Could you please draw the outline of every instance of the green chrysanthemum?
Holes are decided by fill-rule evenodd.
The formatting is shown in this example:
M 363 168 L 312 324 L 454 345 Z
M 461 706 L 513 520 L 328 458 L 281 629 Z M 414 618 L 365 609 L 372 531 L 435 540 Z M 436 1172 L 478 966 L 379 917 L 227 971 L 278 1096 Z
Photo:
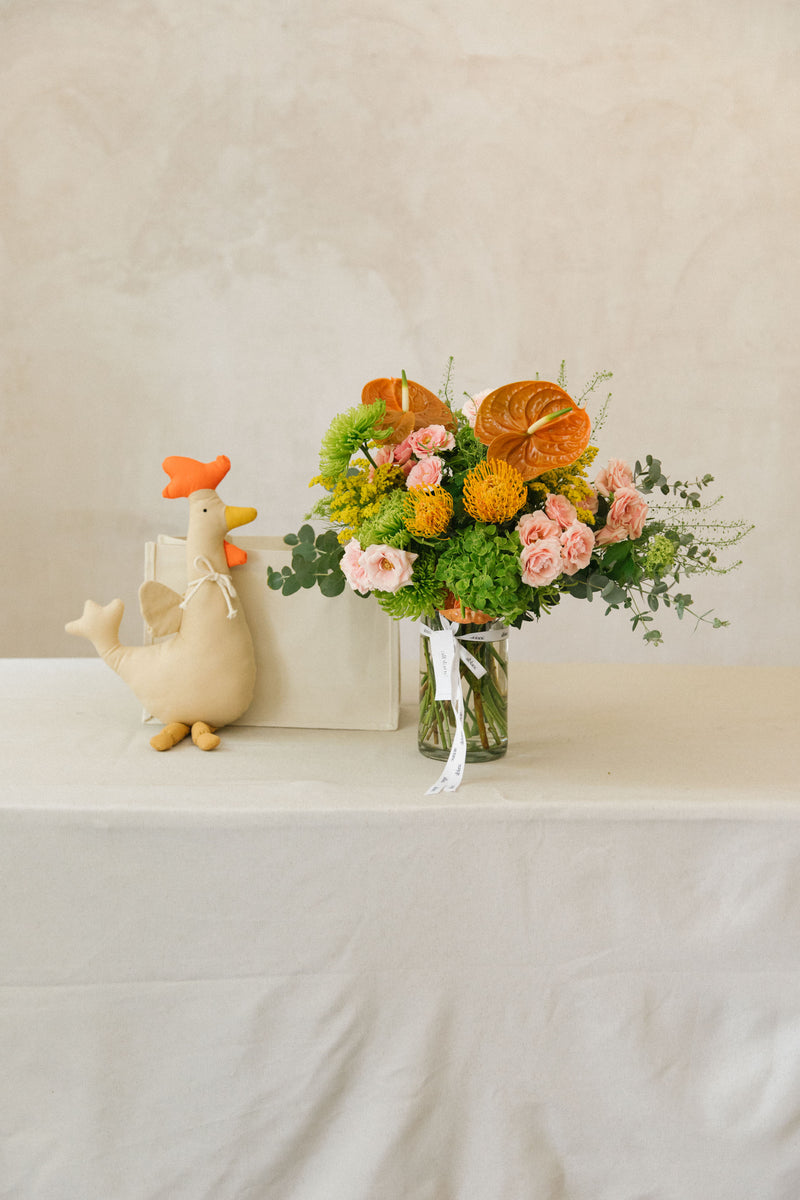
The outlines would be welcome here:
M 444 605 L 447 591 L 435 577 L 436 567 L 436 558 L 434 553 L 423 550 L 414 563 L 411 582 L 394 593 L 375 591 L 373 594 L 380 606 L 394 619 L 406 618 L 417 619 L 423 615 L 432 614 Z
M 320 473 L 323 477 L 336 478 L 346 471 L 354 453 L 370 441 L 376 442 L 384 441 L 390 432 L 376 428 L 385 414 L 385 403 L 381 399 L 369 405 L 360 405 L 335 416 L 322 440 L 319 459 Z
M 412 538 L 404 523 L 404 491 L 398 488 L 384 496 L 376 513 L 361 524 L 358 531 L 359 542 L 364 549 L 374 544 L 383 544 L 398 548 L 405 548 Z

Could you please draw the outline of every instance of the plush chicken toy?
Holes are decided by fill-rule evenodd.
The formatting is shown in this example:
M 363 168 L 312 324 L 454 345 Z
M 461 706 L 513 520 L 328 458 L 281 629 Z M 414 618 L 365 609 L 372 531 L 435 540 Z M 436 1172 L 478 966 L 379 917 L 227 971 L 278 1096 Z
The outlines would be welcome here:
M 162 493 L 167 498 L 189 497 L 189 523 L 187 535 L 187 589 L 183 596 L 155 580 L 142 583 L 139 594 L 141 612 L 154 637 L 172 636 L 148 646 L 123 646 L 118 637 L 124 606 L 119 598 L 102 607 L 89 599 L 80 618 L 66 625 L 66 632 L 87 638 L 107 664 L 127 683 L 147 711 L 165 724 L 149 743 L 157 750 L 169 750 L 188 734 L 202 750 L 215 750 L 220 740 L 215 731 L 243 714 L 253 698 L 256 668 L 251 635 L 231 578 L 231 568 L 246 562 L 246 552 L 224 540 L 225 532 L 256 519 L 256 509 L 226 506 L 214 490 L 230 469 L 230 459 L 221 455 L 211 464 L 187 458 L 169 456 L 162 465 L 171 480 Z

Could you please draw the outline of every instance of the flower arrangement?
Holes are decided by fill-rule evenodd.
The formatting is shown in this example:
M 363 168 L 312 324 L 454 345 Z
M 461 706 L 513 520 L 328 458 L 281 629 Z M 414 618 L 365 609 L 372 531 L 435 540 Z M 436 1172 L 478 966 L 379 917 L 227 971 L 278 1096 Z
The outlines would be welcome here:
M 451 359 L 438 396 L 405 377 L 373 380 L 363 388 L 361 404 L 335 416 L 321 443 L 318 474 L 310 482 L 326 492 L 307 516 L 328 526 L 318 535 L 309 524 L 284 539 L 293 546 L 292 567 L 268 572 L 268 586 L 285 594 L 316 586 L 331 597 L 348 587 L 361 596 L 371 596 L 392 617 L 418 619 L 423 627 L 430 695 L 434 691 L 433 630 L 458 631 L 462 643 L 472 638 L 472 668 L 467 670 L 467 715 L 488 750 L 493 723 L 497 745 L 504 749 L 502 644 L 490 626 L 517 626 L 547 614 L 566 597 L 601 601 L 607 613 L 621 608 L 650 645 L 663 641 L 654 619 L 661 608 L 720 628 L 728 622 L 695 609 L 683 581 L 697 573 L 725 573 L 740 564 L 723 565 L 718 558 L 749 532 L 744 522 L 711 520 L 701 494 L 714 481 L 710 473 L 691 481 L 670 481 L 652 454 L 632 465 L 613 457 L 597 470 L 594 437 L 603 424 L 610 395 L 592 423 L 586 404 L 610 373 L 598 372 L 575 401 L 568 393 L 563 363 L 557 382 L 527 380 L 468 397 L 459 411 L 452 400 Z M 459 724 L 452 705 L 444 710 L 431 703 L 428 722 L 439 756 L 450 756 Z

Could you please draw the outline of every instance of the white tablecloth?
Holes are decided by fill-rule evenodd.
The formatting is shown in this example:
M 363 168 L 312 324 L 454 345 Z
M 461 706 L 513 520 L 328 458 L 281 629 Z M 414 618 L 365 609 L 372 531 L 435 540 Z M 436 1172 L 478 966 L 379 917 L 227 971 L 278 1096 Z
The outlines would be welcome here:
M 459 793 L 432 799 L 423 795 L 440 768 L 417 754 L 411 706 L 396 734 L 231 728 L 213 755 L 185 743 L 163 756 L 151 751 L 134 700 L 116 677 L 95 660 L 9 661 L 0 667 L 0 1198 L 15 1200 L 796 1200 L 800 1189 L 800 807 L 796 778 L 798 671 L 788 670 L 512 666 L 511 751 L 498 763 L 470 767 Z

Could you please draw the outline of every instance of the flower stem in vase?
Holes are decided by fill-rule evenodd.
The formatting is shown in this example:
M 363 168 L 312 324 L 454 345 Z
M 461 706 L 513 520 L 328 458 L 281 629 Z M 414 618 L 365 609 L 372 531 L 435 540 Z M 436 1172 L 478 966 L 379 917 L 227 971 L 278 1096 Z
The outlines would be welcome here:
M 505 754 L 507 747 L 507 631 L 500 621 L 480 625 L 463 623 L 455 627 L 454 640 L 483 668 L 484 674 L 474 673 L 463 659 L 459 648 L 459 675 L 463 708 L 463 725 L 467 745 L 466 762 L 488 761 Z M 423 755 L 443 761 L 448 758 L 457 724 L 456 709 L 450 700 L 435 700 L 436 680 L 429 636 L 421 635 L 418 747 Z M 489 632 L 498 638 L 493 641 L 469 641 L 470 634 Z M 440 629 L 438 618 L 422 618 L 429 629 Z

